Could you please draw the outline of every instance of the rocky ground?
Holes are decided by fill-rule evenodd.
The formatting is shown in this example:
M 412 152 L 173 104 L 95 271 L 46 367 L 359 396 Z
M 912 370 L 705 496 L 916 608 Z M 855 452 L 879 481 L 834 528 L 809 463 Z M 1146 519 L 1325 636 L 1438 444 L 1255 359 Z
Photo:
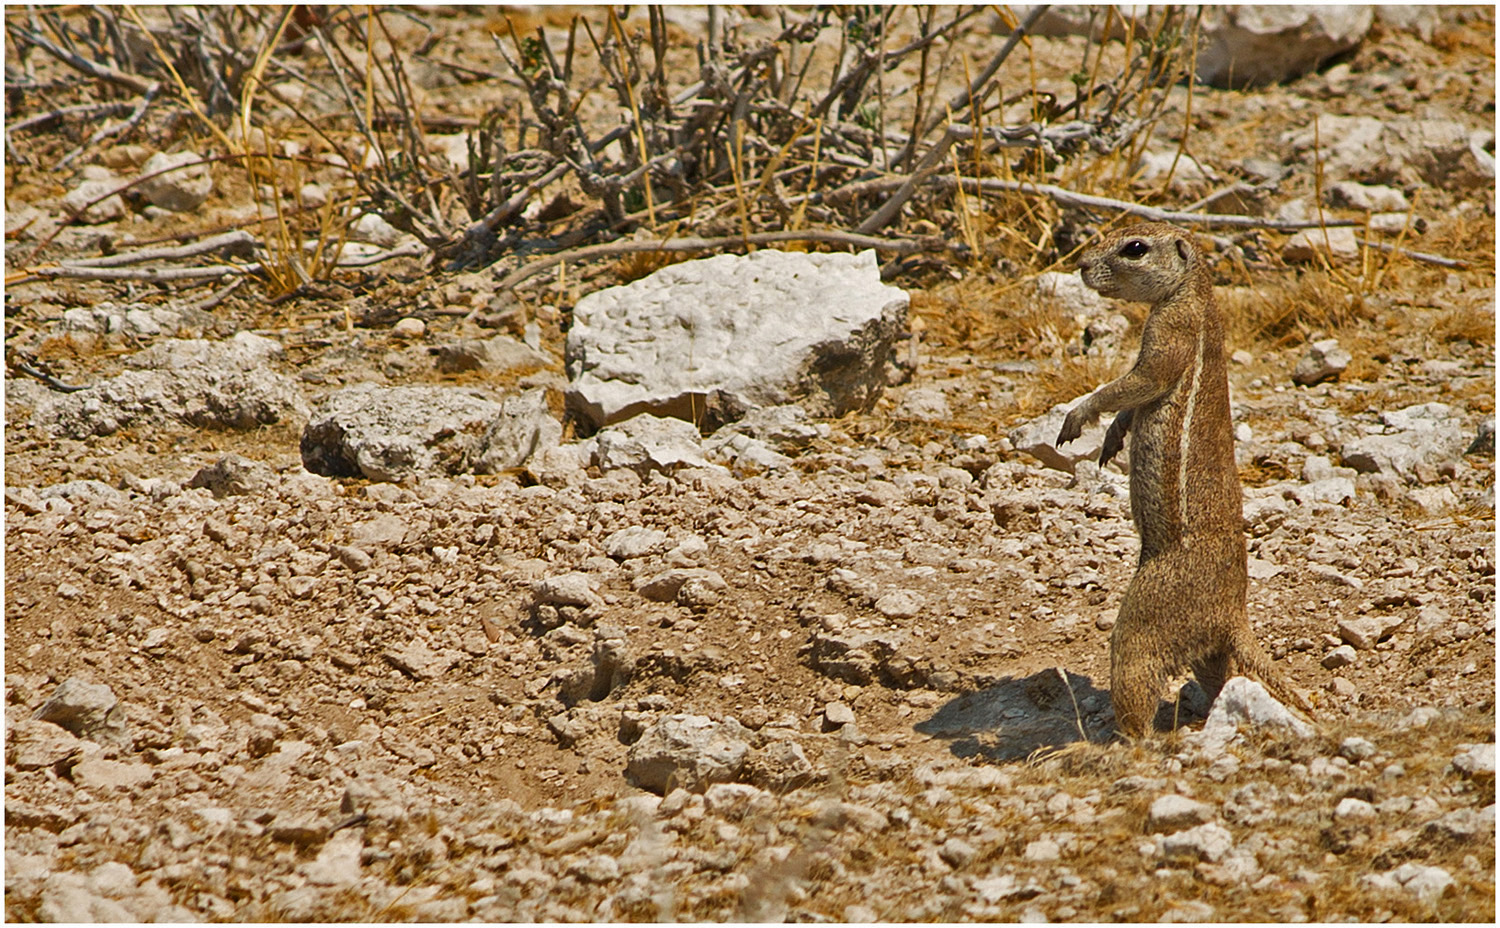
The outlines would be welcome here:
M 245 290 L 206 310 L 176 292 L 72 281 L 8 288 L 5 333 L 78 393 L 6 372 L 6 916 L 18 920 L 751 920 L 1492 921 L 1494 916 L 1494 180 L 1477 154 L 1435 167 L 1395 142 L 1339 144 L 1371 117 L 1433 136 L 1432 121 L 1493 128 L 1493 21 L 1488 14 L 1430 34 L 1384 26 L 1335 68 L 1258 92 L 1197 91 L 1194 155 L 1226 176 L 1254 175 L 1267 151 L 1291 166 L 1268 208 L 1305 216 L 1320 189 L 1298 137 L 1318 109 L 1352 121 L 1323 126 L 1331 183 L 1389 173 L 1390 183 L 1346 186 L 1346 197 L 1403 195 L 1426 231 L 1407 247 L 1468 260 L 1462 269 L 1356 257 L 1319 276 L 1285 236 L 1254 232 L 1221 242 L 1221 297 L 1238 319 L 1297 315 L 1297 326 L 1236 327 L 1230 378 L 1251 557 L 1251 623 L 1318 715 L 1310 728 L 1236 680 L 1211 708 L 1191 681 L 1161 707 L 1162 736 L 1132 745 L 1112 738 L 1107 635 L 1138 551 L 1123 474 L 1087 461 L 1099 438 L 1052 449 L 1068 371 L 1128 365 L 1140 319 L 1056 279 L 983 266 L 888 283 L 913 293 L 879 401 L 842 417 L 779 406 L 708 435 L 643 418 L 593 436 L 577 417 L 525 432 L 548 446 L 512 460 L 501 437 L 485 433 L 492 474 L 453 465 L 446 434 L 416 442 L 367 435 L 334 477 L 308 471 L 309 451 L 357 431 L 335 399 L 357 384 L 468 390 L 532 423 L 562 414 L 576 289 L 552 293 L 513 339 L 475 324 L 513 311 L 491 272 L 424 277 L 398 266 L 351 300 L 362 327 L 313 298 L 270 307 Z M 7 259 L 58 226 L 62 189 L 7 161 Z M 108 236 L 185 218 L 141 212 L 63 229 L 59 247 L 87 254 Z M 1037 40 L 1045 63 L 1071 62 L 1078 38 Z

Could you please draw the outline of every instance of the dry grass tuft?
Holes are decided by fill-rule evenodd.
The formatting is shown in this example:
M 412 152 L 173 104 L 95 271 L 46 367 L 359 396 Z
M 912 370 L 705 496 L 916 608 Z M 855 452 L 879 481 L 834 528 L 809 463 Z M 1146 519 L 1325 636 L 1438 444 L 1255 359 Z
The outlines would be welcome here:
M 1290 281 L 1276 280 L 1266 286 L 1255 288 L 1221 288 L 1219 295 L 1228 323 L 1228 340 L 1231 348 L 1250 349 L 1261 343 L 1277 348 L 1299 343 L 1315 332 L 1334 332 L 1375 316 L 1360 294 L 1352 291 L 1325 272 L 1309 271 Z
M 1058 302 L 1040 296 L 1029 286 L 999 286 L 975 274 L 958 283 L 931 291 L 914 291 L 911 296 L 911 314 L 925 326 L 924 339 L 931 343 L 972 353 L 1039 359 L 1052 356 L 1079 335 L 1078 322 L 1061 311 Z
M 1480 306 L 1471 305 L 1442 311 L 1431 319 L 1431 334 L 1444 342 L 1466 341 L 1476 346 L 1495 348 L 1496 317 L 1493 311 Z
M 1084 395 L 1124 374 L 1134 360 L 1125 352 L 1112 357 L 1090 356 L 1066 356 L 1057 364 L 1044 367 L 1018 391 L 1016 397 L 1016 411 L 1020 417 L 1030 418 L 1045 412 L 1053 406 Z
M 620 284 L 627 284 L 646 277 L 663 268 L 699 256 L 675 251 L 648 251 L 628 254 L 614 263 L 613 270 Z

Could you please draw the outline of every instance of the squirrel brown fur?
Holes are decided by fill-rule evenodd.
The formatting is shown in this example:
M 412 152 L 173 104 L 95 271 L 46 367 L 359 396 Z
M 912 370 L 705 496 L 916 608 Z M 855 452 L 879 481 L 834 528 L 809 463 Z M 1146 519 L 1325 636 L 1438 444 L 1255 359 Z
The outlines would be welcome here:
M 1111 696 L 1120 732 L 1138 738 L 1150 728 L 1163 686 L 1175 675 L 1189 669 L 1212 700 L 1228 678 L 1241 674 L 1260 681 L 1276 698 L 1309 712 L 1311 707 L 1286 682 L 1252 632 L 1247 615 L 1247 556 L 1227 381 L 1224 319 L 1215 302 L 1210 270 L 1190 235 L 1166 223 L 1140 223 L 1111 233 L 1084 253 L 1078 263 L 1084 283 L 1105 296 L 1149 304 L 1138 357 L 1130 372 L 1092 393 L 1067 414 L 1056 444 L 1074 440 L 1103 413 L 1118 412 L 1101 448 L 1101 463 L 1118 451 L 1129 433 L 1130 506 L 1141 544 L 1137 570 L 1123 597 L 1111 640 Z

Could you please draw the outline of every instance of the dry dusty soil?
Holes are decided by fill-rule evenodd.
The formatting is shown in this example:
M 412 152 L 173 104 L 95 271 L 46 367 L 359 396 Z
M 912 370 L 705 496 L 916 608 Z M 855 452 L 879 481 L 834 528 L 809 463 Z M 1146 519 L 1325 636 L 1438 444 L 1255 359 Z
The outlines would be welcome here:
M 1084 337 L 1068 320 L 1019 351 L 982 297 L 1009 282 L 984 265 L 892 281 L 912 292 L 920 363 L 911 379 L 792 451 L 791 466 L 755 475 L 708 468 L 460 475 L 397 485 L 311 475 L 301 468 L 298 420 L 241 432 L 155 422 L 78 440 L 45 432 L 29 416 L 45 384 L 8 370 L 5 443 L 5 881 L 7 919 L 422 920 L 1490 920 L 1494 919 L 1494 447 L 1467 449 L 1494 410 L 1493 185 L 1464 193 L 1410 183 L 1427 232 L 1410 247 L 1469 258 L 1463 270 L 1398 261 L 1351 315 L 1273 339 L 1243 336 L 1231 372 L 1251 556 L 1250 620 L 1281 668 L 1317 709 L 1312 735 L 1267 726 L 1214 750 L 1193 734 L 1209 709 L 1192 682 L 1164 694 L 1163 721 L 1182 728 L 1138 744 L 1114 739 L 1108 696 L 1108 631 L 1139 549 L 1118 471 L 1057 471 L 1015 448 L 1009 431 L 1048 408 L 1038 385 Z M 252 330 L 285 346 L 273 369 L 294 377 L 309 404 L 344 383 L 460 383 L 498 391 L 512 382 L 435 371 L 430 347 L 488 333 L 460 313 L 499 299 L 491 272 L 430 276 L 399 262 L 363 279 L 355 304 L 401 308 L 378 325 L 346 327 L 345 305 L 313 294 L 270 307 L 252 284 L 206 313 L 183 310 L 204 291 L 54 280 L 5 292 L 7 346 L 24 344 L 64 383 L 91 384 L 125 371 L 129 355 L 173 336 L 217 339 Z M 1224 171 L 1322 113 L 1440 118 L 1493 128 L 1493 20 L 1481 15 L 1432 38 L 1383 29 L 1335 72 L 1260 91 L 1196 91 L 1193 153 Z M 1394 428 L 1380 416 L 1431 402 L 1463 440 L 1404 474 L 1359 471 L 1340 456 L 1346 444 Z M 47 172 L 80 139 L 25 135 L 30 166 L 6 162 L 7 272 L 39 234 L 10 221 L 25 208 L 55 224 L 70 177 Z M 695 749 L 714 786 L 682 773 L 648 791 L 626 777 L 631 749 L 679 713 L 718 739 Z M 106 306 L 180 310 L 180 330 L 78 333 L 63 314 Z M 119 704 L 109 721 L 32 719 L 66 680 L 106 685 Z M 1289 301 L 1327 299 L 1278 257 L 1285 236 L 1257 232 L 1255 274 Z M 1344 378 L 1302 387 L 1291 376 L 1312 341 L 1331 336 L 1356 355 Z M 549 364 L 527 382 L 562 387 L 562 342 L 576 288 L 537 311 Z M 118 219 L 110 235 L 144 238 L 233 211 L 224 183 L 199 213 Z M 187 484 L 229 452 L 261 464 L 223 496 Z M 485 45 L 479 11 L 442 13 L 446 41 Z M 1082 40 L 1037 40 L 1045 74 L 1064 75 Z M 95 254 L 99 227 L 72 226 L 47 255 Z M 431 80 L 434 109 L 464 115 L 466 88 Z M 1297 166 L 1273 201 L 1316 197 L 1311 169 Z M 1171 152 L 1186 97 L 1178 93 L 1154 148 Z M 1045 298 L 1013 288 L 1003 306 L 1046 317 Z M 539 581 L 582 573 L 588 592 L 549 594 Z M 674 597 L 645 583 L 672 569 L 692 572 Z M 427 322 L 417 341 L 392 334 L 399 315 Z M 1339 273 L 1357 283 L 1375 272 L 1353 261 Z M 1127 333 L 1112 361 L 1127 364 L 1136 338 Z M 1245 281 L 1226 261 L 1221 291 Z

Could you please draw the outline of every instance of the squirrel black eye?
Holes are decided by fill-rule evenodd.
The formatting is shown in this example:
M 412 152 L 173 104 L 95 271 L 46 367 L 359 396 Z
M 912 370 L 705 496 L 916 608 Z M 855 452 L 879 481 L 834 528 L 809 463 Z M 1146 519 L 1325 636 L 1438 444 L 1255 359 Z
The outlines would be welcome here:
M 1145 241 L 1139 240 L 1130 240 L 1121 247 L 1119 254 L 1124 257 L 1134 259 L 1142 257 L 1150 251 L 1149 246 Z

